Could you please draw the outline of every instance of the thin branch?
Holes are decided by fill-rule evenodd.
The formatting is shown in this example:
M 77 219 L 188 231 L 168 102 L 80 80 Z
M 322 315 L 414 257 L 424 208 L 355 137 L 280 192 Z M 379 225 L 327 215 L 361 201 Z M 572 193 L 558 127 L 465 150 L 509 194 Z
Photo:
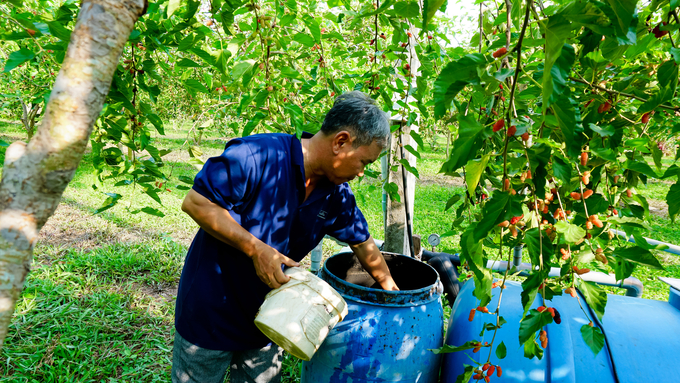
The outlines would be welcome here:
M 592 88 L 600 90 L 608 93 L 614 95 L 619 95 L 630 98 L 636 99 L 643 102 L 647 102 L 648 100 L 638 96 L 631 94 L 608 89 L 598 85 L 594 84 L 582 79 L 580 79 L 570 76 L 569 79 L 573 81 L 587 85 Z M 657 107 L 659 108 L 674 111 L 680 111 L 680 107 L 675 107 L 662 104 Z

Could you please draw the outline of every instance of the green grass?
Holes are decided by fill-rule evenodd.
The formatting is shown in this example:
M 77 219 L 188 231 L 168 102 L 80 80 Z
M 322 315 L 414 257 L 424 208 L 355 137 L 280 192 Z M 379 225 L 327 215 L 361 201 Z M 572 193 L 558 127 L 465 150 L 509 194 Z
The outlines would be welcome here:
M 61 202 L 73 210 L 72 223 L 62 223 L 61 229 L 86 232 L 94 237 L 87 246 L 39 242 L 35 248 L 33 265 L 17 307 L 4 348 L 0 353 L 0 382 L 169 382 L 173 336 L 174 292 L 189 242 L 197 229 L 196 224 L 179 209 L 186 192 L 177 188 L 179 175 L 193 178 L 199 169 L 184 162 L 190 124 L 170 123 L 166 125 L 167 137 L 157 139 L 156 147 L 175 151 L 165 158 L 164 172 L 172 174 L 167 191 L 160 193 L 161 205 L 137 189 L 112 186 L 117 180 L 106 180 L 95 191 L 91 186 L 97 183 L 93 173 L 91 155 L 87 152 Z M 442 234 L 449 231 L 454 217 L 453 209 L 444 212 L 446 202 L 454 194 L 463 193 L 463 189 L 445 182 L 450 178 L 437 174 L 445 156 L 441 147 L 436 151 L 422 150 L 418 168 L 422 180 L 417 184 L 412 231 L 425 240 L 430 233 Z M 366 178 L 352 183 L 358 204 L 365 216 L 374 237 L 383 239 L 382 194 L 378 180 Z M 662 275 L 680 278 L 680 262 L 676 256 L 657 253 L 667 270 L 652 270 L 640 267 L 633 274 L 645 284 L 645 298 L 666 300 L 669 288 L 655 278 Z M 650 237 L 680 245 L 680 232 L 668 219 L 652 216 Z M 227 138 L 215 134 L 206 134 L 202 140 L 203 159 L 221 153 Z M 651 200 L 664 200 L 670 184 L 651 180 L 646 187 L 639 186 L 637 190 Z M 286 354 L 283 365 L 283 383 L 299 382 L 300 361 Z M 19 125 L 0 121 L 0 139 L 8 141 L 25 136 Z M 124 195 L 118 204 L 93 218 L 92 214 L 108 197 L 102 192 L 115 192 Z M 459 251 L 458 236 L 445 237 L 437 250 L 452 252 Z M 164 218 L 130 212 L 146 206 L 157 208 L 166 213 Z M 324 253 L 327 257 L 339 248 L 333 242 L 325 241 Z M 116 236 L 119 231 L 136 234 L 130 240 L 118 241 Z M 0 160 L 4 160 L 5 148 L 0 147 Z M 377 163 L 372 170 L 380 170 Z

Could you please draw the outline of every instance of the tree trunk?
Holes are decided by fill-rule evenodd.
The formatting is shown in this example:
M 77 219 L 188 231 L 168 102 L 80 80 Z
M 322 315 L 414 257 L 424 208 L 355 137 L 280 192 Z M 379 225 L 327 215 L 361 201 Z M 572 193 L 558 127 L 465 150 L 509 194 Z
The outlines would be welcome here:
M 4 341 L 14 309 L 30 267 L 34 245 L 39 231 L 55 210 L 67 185 L 71 180 L 84 152 L 94 124 L 100 113 L 123 49 L 136 21 L 146 10 L 147 0 L 85 0 L 82 5 L 63 65 L 57 78 L 40 127 L 29 143 L 15 142 L 7 149 L 0 188 L 0 349 Z

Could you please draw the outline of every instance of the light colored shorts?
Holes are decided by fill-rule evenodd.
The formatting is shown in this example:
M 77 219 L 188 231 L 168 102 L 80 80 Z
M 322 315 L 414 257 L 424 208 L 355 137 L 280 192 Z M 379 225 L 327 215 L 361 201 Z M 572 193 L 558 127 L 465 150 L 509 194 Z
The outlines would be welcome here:
M 241 351 L 227 351 L 211 350 L 195 346 L 183 338 L 176 332 L 174 343 L 172 373 L 172 383 L 223 383 L 228 369 L 230 369 L 230 383 L 259 383 L 280 382 L 280 375 L 283 357 L 283 349 L 273 343 L 261 349 Z

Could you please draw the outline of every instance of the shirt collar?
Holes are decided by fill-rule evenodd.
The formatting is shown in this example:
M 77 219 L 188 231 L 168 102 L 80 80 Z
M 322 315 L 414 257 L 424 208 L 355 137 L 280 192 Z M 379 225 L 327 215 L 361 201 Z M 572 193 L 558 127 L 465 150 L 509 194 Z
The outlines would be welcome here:
M 292 145 L 292 164 L 297 165 L 304 167 L 304 160 L 302 150 L 301 141 L 293 134 Z M 313 137 L 313 134 L 303 131 L 301 137 L 306 139 Z

